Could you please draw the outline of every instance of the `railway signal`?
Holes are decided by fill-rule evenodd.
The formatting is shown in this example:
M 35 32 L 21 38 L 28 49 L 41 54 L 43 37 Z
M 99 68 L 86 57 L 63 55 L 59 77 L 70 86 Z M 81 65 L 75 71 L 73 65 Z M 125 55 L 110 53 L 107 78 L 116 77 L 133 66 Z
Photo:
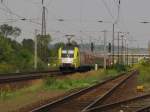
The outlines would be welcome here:
M 95 43 L 91 42 L 91 50 L 93 53 L 94 49 L 94 44 Z
M 111 43 L 109 43 L 108 46 L 108 52 L 111 53 Z

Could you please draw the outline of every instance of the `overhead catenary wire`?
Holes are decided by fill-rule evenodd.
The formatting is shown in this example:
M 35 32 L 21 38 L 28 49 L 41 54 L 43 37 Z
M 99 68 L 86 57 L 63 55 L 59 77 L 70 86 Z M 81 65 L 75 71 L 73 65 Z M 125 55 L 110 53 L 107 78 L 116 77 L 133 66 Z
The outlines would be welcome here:
M 52 4 L 53 0 L 49 0 L 46 5 L 46 7 L 47 7 Z
M 22 16 L 21 16 L 18 14 L 14 12 L 9 8 L 8 9 L 7 5 L 3 4 L 3 6 L 6 8 L 2 11 L 4 11 L 11 14 L 12 15 L 13 15 L 19 18 L 26 18 Z
M 84 49 L 83 44 L 82 31 L 83 33 L 82 29 L 83 23 L 82 24 L 82 19 L 83 7 L 83 0 L 78 1 L 81 3 L 79 3 L 80 5 L 80 14 L 79 12 L 80 16 L 80 33 L 79 31 L 80 37 L 79 35 L 81 43 L 82 47 L 81 45 L 82 49 Z
M 30 22 L 35 24 L 41 25 L 39 22 L 35 21 L 35 19 L 27 19 L 26 17 L 20 16 L 20 15 L 14 12 L 5 5 L 5 6 L 8 9 L 0 8 L 0 10 L 4 11 L 5 12 L 17 17 L 18 19 L 7 19 L 7 20 L 11 20 L 11 23 L 13 21 L 13 22 L 17 22 L 18 20 L 21 20 L 26 22 Z M 4 21 L 5 24 L 7 22 L 8 23 L 9 21 Z M 6 19 L 5 20 L 6 20 Z
M 110 7 L 108 5 L 106 0 L 102 0 L 103 3 L 108 11 L 109 15 L 112 17 L 112 16 L 114 17 L 114 15 L 112 14 L 112 11 L 110 10 Z M 33 23 L 37 23 L 37 21 L 34 21 L 34 20 L 28 20 L 28 21 L 26 20 L 28 23 L 29 21 Z M 47 0 L 47 2 L 46 2 L 48 4 L 48 3 L 51 4 L 53 0 L 50 0 L 49 1 Z M 21 19 L 24 19 L 24 18 L 22 18 L 22 16 L 19 15 L 20 17 L 19 17 L 15 15 L 17 17 Z M 13 16 L 14 14 L 11 13 Z M 8 10 L 7 12 L 9 12 Z M 38 24 L 40 25 L 39 23 Z M 12 10 L 11 11 L 12 12 Z M 45 0 L 46 1 L 46 0 Z M 15 12 L 14 12 L 15 13 Z M 18 15 L 18 14 L 17 14 Z M 21 17 L 21 18 L 20 17 Z
M 109 14 L 112 18 L 113 20 L 114 18 L 114 16 L 111 11 L 106 2 L 107 1 L 101 0 L 107 10 Z
M 3 3 L 4 4 L 0 4 L 5 7 L 4 8 L 0 8 L 0 10 L 4 11 L 5 12 L 18 18 L 18 20 L 20 20 L 26 22 L 32 23 L 35 24 L 40 25 L 42 24 L 35 20 L 38 20 L 38 18 L 27 18 L 18 14 L 10 9 L 7 5 Z M 17 22 L 17 20 L 15 17 L 16 21 L 14 22 Z M 12 20 L 12 17 L 11 18 Z
M 120 18 L 120 9 L 121 1 L 119 0 L 118 3 L 118 7 L 117 5 L 118 9 L 118 12 L 117 17 L 115 23 L 118 23 Z

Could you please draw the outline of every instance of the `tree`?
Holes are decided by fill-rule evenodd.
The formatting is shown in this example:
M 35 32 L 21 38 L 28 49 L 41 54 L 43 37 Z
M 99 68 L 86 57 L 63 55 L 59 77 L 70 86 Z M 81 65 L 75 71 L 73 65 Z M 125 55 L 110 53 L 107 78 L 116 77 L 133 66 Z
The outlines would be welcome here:
M 31 39 L 23 39 L 22 43 L 23 47 L 27 49 L 32 53 L 33 53 L 34 49 L 34 41 Z
M 21 49 L 22 47 L 21 43 L 17 42 L 16 40 L 12 40 L 9 38 L 7 38 L 7 39 L 11 45 L 14 50 L 16 50 L 16 51 Z
M 13 30 L 12 36 L 14 36 L 15 41 L 17 37 L 20 36 L 21 32 L 21 29 L 17 27 L 14 27 Z
M 62 42 L 58 42 L 57 44 L 56 42 L 54 46 L 56 50 L 57 48 L 57 51 L 60 47 L 64 47 L 65 45 L 66 44 Z
M 15 38 L 15 40 L 17 36 L 18 37 L 21 33 L 21 29 L 17 27 L 9 26 L 8 24 L 4 24 L 0 26 L 0 31 L 3 36 L 7 38 L 9 37 L 7 36 L 11 36 Z
M 1 36 L 0 37 L 0 41 L 1 39 L 0 44 L 0 63 L 3 63 L 11 61 L 11 60 L 13 53 L 14 50 L 13 50 L 11 45 L 8 40 L 9 39 L 6 39 Z
M 59 43 L 55 43 L 53 48 L 50 48 L 50 57 L 57 57 L 58 55 L 58 50 L 60 47 L 64 47 L 65 45 L 65 43 L 61 42 L 57 42 Z
M 38 51 L 38 55 L 39 57 L 42 61 L 47 62 L 49 54 L 48 44 L 49 44 L 51 40 L 51 36 L 49 34 L 47 35 L 39 35 L 41 34 L 37 35 Z

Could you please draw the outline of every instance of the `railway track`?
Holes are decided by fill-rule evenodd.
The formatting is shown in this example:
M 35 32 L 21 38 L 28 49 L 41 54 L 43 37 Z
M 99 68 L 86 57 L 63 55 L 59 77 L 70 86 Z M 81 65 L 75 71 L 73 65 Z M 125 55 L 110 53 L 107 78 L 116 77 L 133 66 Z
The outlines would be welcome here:
M 125 100 L 109 104 L 107 104 L 95 107 L 88 110 L 85 112 L 150 112 L 150 93 L 147 94 L 138 96 Z
M 150 105 L 145 107 L 144 107 L 136 111 L 137 112 L 150 112 Z
M 127 74 L 123 74 L 119 76 L 108 80 L 100 83 L 91 87 L 84 89 L 78 92 L 72 94 L 63 98 L 62 98 L 50 103 L 34 109 L 30 112 L 44 112 L 42 111 L 51 112 L 82 112 L 87 110 L 91 108 L 101 101 L 101 100 L 105 101 L 103 100 L 114 92 L 111 92 L 116 90 L 116 88 L 117 88 L 129 79 L 134 76 L 137 72 L 138 71 L 134 71 L 131 73 Z
M 129 74 L 131 75 L 129 75 L 123 80 L 119 83 L 115 85 L 108 91 L 102 96 L 100 97 L 96 100 L 90 104 L 85 108 L 84 108 L 83 112 L 95 107 L 101 105 L 103 105 L 119 101 L 126 99 L 130 97 L 135 96 L 136 93 L 132 94 L 130 94 L 134 92 L 130 89 L 133 89 L 133 86 L 136 86 L 131 83 L 134 82 L 136 77 L 138 73 L 139 72 L 135 71 L 131 73 Z M 133 92 L 130 92 L 131 91 Z
M 0 77 L 0 84 L 8 83 L 20 81 L 26 80 L 37 79 L 48 76 L 51 76 L 53 77 L 56 76 L 54 77 L 59 76 L 66 74 L 65 75 L 76 72 L 74 71 L 67 71 L 65 72 L 57 70 L 53 70 L 49 71 L 34 72 L 20 73 L 14 73 L 2 74 Z

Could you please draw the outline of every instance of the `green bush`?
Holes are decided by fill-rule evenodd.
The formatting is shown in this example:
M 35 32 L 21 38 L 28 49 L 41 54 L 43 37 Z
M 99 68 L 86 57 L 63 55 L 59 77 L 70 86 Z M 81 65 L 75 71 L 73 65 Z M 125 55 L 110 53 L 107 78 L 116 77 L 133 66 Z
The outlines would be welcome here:
M 62 80 L 53 78 L 52 77 L 48 77 L 44 79 L 44 84 L 46 89 L 54 89 L 58 90 L 56 89 L 63 90 L 68 90 L 76 88 L 82 88 L 90 86 L 95 84 L 99 82 L 100 81 L 105 80 L 110 77 L 116 76 L 118 73 L 114 68 L 113 70 L 111 69 L 109 70 L 104 70 L 97 73 L 100 75 L 91 76 L 93 75 L 84 78 L 78 79 L 68 79 L 70 78 L 66 79 L 68 78 Z
M 114 67 L 118 72 L 127 71 L 127 66 L 126 66 L 122 64 L 116 64 Z
M 50 86 L 56 83 L 56 79 L 52 77 L 48 77 L 44 78 L 44 85 L 49 86 Z
M 19 42 L 10 38 L 6 37 L 0 33 L 0 73 L 16 72 L 16 71 L 20 72 L 24 72 L 33 71 L 34 69 L 34 56 L 33 51 L 34 41 L 30 39 L 31 40 L 26 39 L 23 43 L 19 43 Z M 43 62 L 38 56 L 38 70 L 44 70 L 48 68 L 47 62 Z
M 146 85 L 149 85 L 150 87 L 150 61 L 146 60 L 141 60 L 140 63 L 135 65 L 134 68 L 139 70 L 138 83 Z
M 49 77 L 48 77 L 44 79 L 44 84 L 47 89 L 54 89 L 65 90 L 69 90 L 75 88 L 80 88 L 90 86 L 92 84 L 96 83 L 97 81 L 95 77 L 89 77 L 89 78 L 74 80 L 76 79 L 67 79 L 61 80 Z
M 4 64 L 0 64 L 0 73 L 9 73 L 13 72 L 17 69 L 16 66 L 10 64 L 6 64 L 2 63 Z

